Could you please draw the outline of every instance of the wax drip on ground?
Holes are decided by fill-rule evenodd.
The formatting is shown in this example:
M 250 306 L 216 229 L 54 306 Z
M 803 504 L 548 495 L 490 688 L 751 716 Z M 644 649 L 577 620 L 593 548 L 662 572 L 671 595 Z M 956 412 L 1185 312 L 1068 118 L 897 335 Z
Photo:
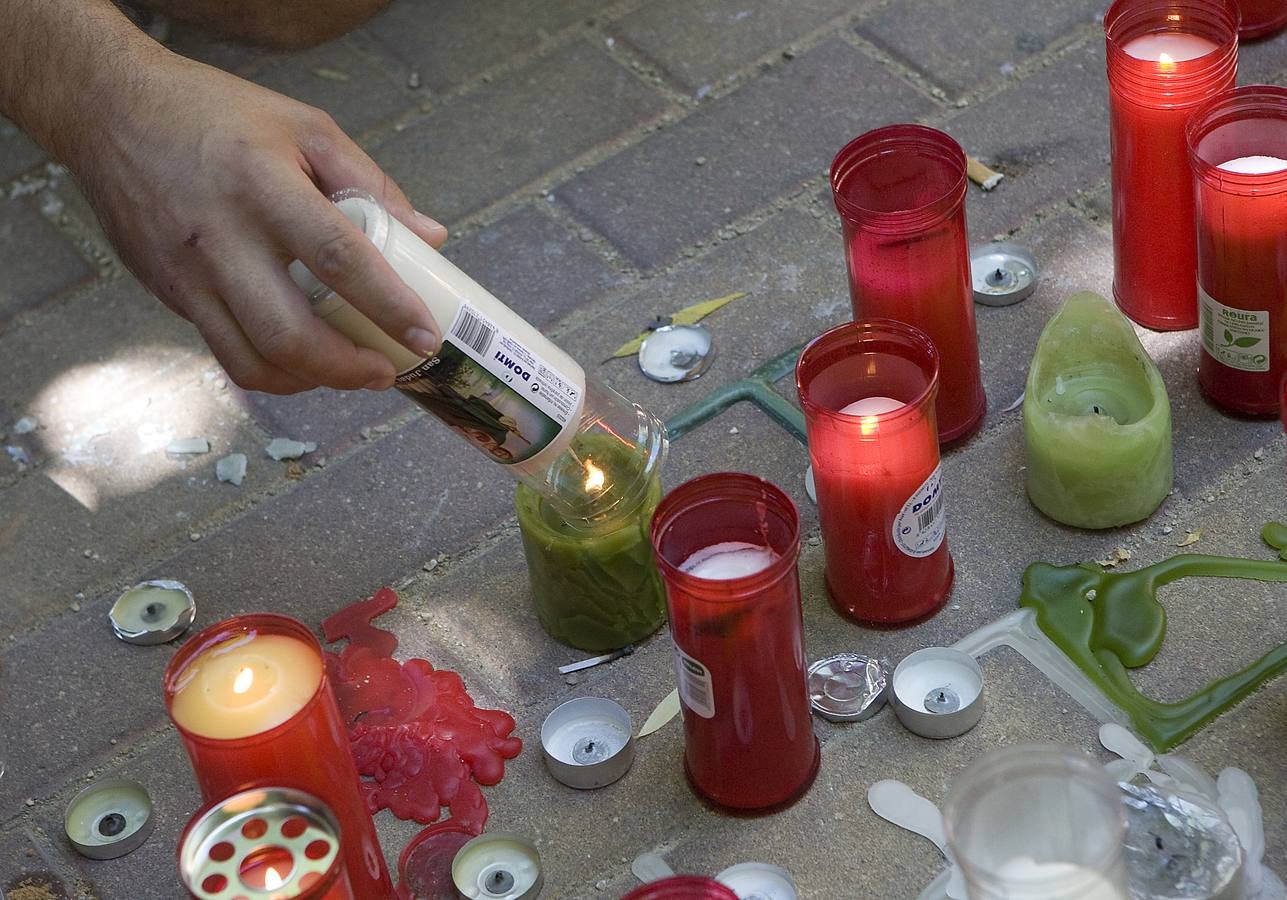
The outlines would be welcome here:
M 444 806 L 450 811 L 450 820 L 480 834 L 489 813 L 479 785 L 493 786 L 503 778 L 505 760 L 518 756 L 523 742 L 511 736 L 516 722 L 507 712 L 477 708 L 457 673 L 434 668 L 427 660 L 416 658 L 400 663 L 392 656 L 398 645 L 397 635 L 371 625 L 372 620 L 396 607 L 399 598 L 393 590 L 384 587 L 369 598 L 351 605 L 322 621 L 322 629 L 328 644 L 347 638 L 348 643 L 340 653 L 325 652 L 326 665 L 349 736 L 367 804 L 372 814 L 387 807 L 396 816 L 426 824 L 438 821 Z

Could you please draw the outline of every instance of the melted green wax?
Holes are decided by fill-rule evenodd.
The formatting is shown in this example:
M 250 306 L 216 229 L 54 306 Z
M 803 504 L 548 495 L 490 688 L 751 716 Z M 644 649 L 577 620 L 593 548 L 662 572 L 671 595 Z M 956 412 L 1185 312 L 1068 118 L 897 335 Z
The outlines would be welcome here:
M 1137 732 L 1159 752 L 1170 750 L 1269 679 L 1287 669 L 1287 644 L 1280 645 L 1247 668 L 1210 684 L 1188 698 L 1174 703 L 1158 702 L 1139 693 L 1127 671 L 1148 664 L 1160 651 L 1166 632 L 1166 612 L 1156 597 L 1157 588 L 1188 576 L 1212 576 L 1287 583 L 1287 563 L 1185 553 L 1133 572 L 1111 572 L 1089 563 L 1067 566 L 1034 563 L 1025 570 L 1020 605 L 1034 610 L 1041 630 L 1130 718 Z M 1287 525 L 1269 522 L 1260 534 L 1287 561 Z

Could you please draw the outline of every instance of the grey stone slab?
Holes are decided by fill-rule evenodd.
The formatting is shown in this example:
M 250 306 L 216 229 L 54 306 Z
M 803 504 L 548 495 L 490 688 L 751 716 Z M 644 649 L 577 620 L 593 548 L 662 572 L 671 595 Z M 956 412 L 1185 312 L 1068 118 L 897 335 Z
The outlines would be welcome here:
M 721 81 L 766 53 L 787 47 L 795 40 L 839 15 L 854 10 L 855 4 L 846 0 L 812 0 L 784 5 L 765 0 L 750 2 L 726 0 L 696 4 L 675 0 L 646 4 L 608 25 L 608 30 L 643 52 L 691 92 Z
M 343 391 L 321 388 L 294 395 L 275 395 L 243 390 L 233 387 L 229 390 L 269 435 L 314 442 L 319 445 L 318 453 L 328 456 L 339 453 L 359 440 L 363 429 L 382 427 L 392 419 L 414 411 L 417 407 L 396 390 L 376 391 Z
M 70 887 L 63 876 L 66 872 L 58 865 L 58 861 L 49 859 L 52 855 L 30 828 L 16 827 L 0 834 L 0 858 L 6 862 L 0 867 L 0 891 L 8 892 L 7 896 L 21 897 L 24 887 L 29 891 L 38 891 L 42 889 L 48 893 L 28 894 L 42 898 L 56 898 L 62 900 L 70 896 Z
M 711 238 L 720 227 L 747 215 L 825 171 L 835 153 L 852 137 L 892 119 L 916 119 L 933 111 L 931 103 L 872 59 L 838 39 L 830 39 L 730 94 L 701 107 L 679 123 L 655 133 L 633 147 L 578 176 L 556 191 L 557 198 L 644 269 L 656 269 L 675 259 L 681 249 Z
M 538 328 L 551 326 L 577 309 L 586 307 L 626 281 L 585 241 L 539 209 L 527 205 L 459 241 L 449 241 L 443 252 L 454 263 Z
M 264 86 L 328 112 L 344 131 L 356 136 L 393 117 L 416 103 L 419 98 L 402 83 L 395 83 L 389 74 L 353 49 L 346 40 L 337 40 L 313 49 L 285 55 L 256 70 L 252 79 Z
M 948 0 L 917 0 L 886 6 L 857 23 L 856 31 L 905 65 L 911 67 L 955 96 L 981 85 L 1003 79 L 1016 66 L 1043 52 L 1047 47 L 1081 28 L 1091 27 L 1105 8 L 1101 0 L 1055 0 L 1038 4 L 1015 0 L 986 0 L 965 5 Z
M 7 119 L 0 117 L 0 181 L 6 181 L 32 168 L 46 158 L 44 151 L 27 137 L 19 128 Z
M 1240 43 L 1239 50 L 1238 84 L 1284 84 L 1287 80 L 1287 67 L 1283 64 L 1287 58 L 1287 31 L 1272 38 L 1250 43 Z
M 656 117 L 666 106 L 664 98 L 587 41 L 577 41 L 469 93 L 447 100 L 430 114 L 374 146 L 372 156 L 398 182 L 421 211 L 447 223 L 483 208 L 553 168 Z
M 5 274 L 0 290 L 0 322 L 57 294 L 87 283 L 93 276 L 93 270 L 69 242 L 44 218 L 33 204 L 25 201 L 0 199 L 0 268 Z
M 466 0 L 431 2 L 427 0 L 398 0 L 360 30 L 379 43 L 397 64 L 419 74 L 422 84 L 438 93 L 460 84 L 481 72 L 540 46 L 549 36 L 586 18 L 604 6 L 602 0 L 575 0 L 553 4 L 530 0 L 501 5 L 479 4 Z
M 966 153 L 980 158 L 1007 176 L 994 190 L 986 195 L 972 187 L 967 212 L 971 233 L 976 240 L 1017 229 L 1033 212 L 1109 176 L 1108 109 L 1103 40 L 1087 40 L 1046 67 L 981 103 L 967 109 L 947 123 L 944 129 L 960 142 Z

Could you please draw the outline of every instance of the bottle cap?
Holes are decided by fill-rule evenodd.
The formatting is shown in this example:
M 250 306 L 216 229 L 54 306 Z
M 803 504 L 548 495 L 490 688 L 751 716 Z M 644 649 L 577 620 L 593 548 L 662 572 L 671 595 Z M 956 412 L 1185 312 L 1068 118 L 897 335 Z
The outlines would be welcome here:
M 709 331 L 701 324 L 683 325 L 664 325 L 650 332 L 639 347 L 638 361 L 641 371 L 652 380 L 665 383 L 687 381 L 700 377 L 711 365 L 715 356 L 713 342 Z
M 107 778 L 93 783 L 76 795 L 68 805 L 64 818 L 65 832 L 72 845 L 81 855 L 98 860 L 113 859 L 129 853 L 144 843 L 155 825 L 152 815 L 152 802 L 145 788 L 135 782 L 122 778 Z
M 798 891 L 793 877 L 787 870 L 775 865 L 759 862 L 746 862 L 731 866 L 716 875 L 716 880 L 734 891 L 738 898 L 761 900 L 798 900 Z
M 523 837 L 513 834 L 498 832 L 482 834 L 470 840 L 459 850 L 452 864 L 452 879 L 460 896 L 474 900 L 532 900 L 539 895 L 544 881 L 538 852 L 532 843 Z
M 633 725 L 628 712 L 612 700 L 583 696 L 563 703 L 548 715 L 542 726 L 541 739 L 544 759 L 552 775 L 563 784 L 578 789 L 598 788 L 617 781 L 629 770 L 634 758 Z
M 186 631 L 195 618 L 195 602 L 191 591 L 182 583 L 172 580 L 152 580 L 137 584 L 122 593 L 112 607 L 109 617 L 114 633 L 120 640 L 137 645 L 152 645 L 166 642 Z
M 888 694 L 888 663 L 883 660 L 852 653 L 839 653 L 816 661 L 808 669 L 808 688 L 814 712 L 833 722 L 857 722 L 871 717 L 885 705 Z
M 974 300 L 982 305 L 1000 307 L 1016 304 L 1032 294 L 1038 282 L 1038 269 L 1030 251 L 1018 244 L 1006 242 L 993 242 L 974 246 L 971 251 L 971 266 Z

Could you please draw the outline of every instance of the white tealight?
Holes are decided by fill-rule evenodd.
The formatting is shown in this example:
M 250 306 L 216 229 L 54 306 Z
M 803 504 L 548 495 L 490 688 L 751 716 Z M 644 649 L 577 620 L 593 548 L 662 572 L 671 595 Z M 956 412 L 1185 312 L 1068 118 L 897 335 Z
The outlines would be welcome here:
M 1240 174 L 1267 174 L 1281 171 L 1287 168 L 1287 160 L 1273 156 L 1253 155 L 1233 159 L 1219 165 L 1218 169 Z
M 1127 900 L 1122 893 L 1095 871 L 1068 862 L 1039 862 L 1028 856 L 1019 856 L 1010 859 L 1000 866 L 996 874 L 1005 884 L 1006 896 L 1015 900 L 1043 900 L 1048 897 L 1075 897 L 1079 900 Z
M 702 578 L 714 580 L 728 580 L 755 574 L 769 567 L 777 558 L 777 554 L 768 547 L 742 542 L 724 542 L 700 549 L 688 557 L 680 567 L 681 571 Z
M 883 396 L 871 396 L 851 403 L 838 411 L 842 414 L 861 416 L 878 415 L 896 410 L 904 406 L 902 402 L 892 398 Z

